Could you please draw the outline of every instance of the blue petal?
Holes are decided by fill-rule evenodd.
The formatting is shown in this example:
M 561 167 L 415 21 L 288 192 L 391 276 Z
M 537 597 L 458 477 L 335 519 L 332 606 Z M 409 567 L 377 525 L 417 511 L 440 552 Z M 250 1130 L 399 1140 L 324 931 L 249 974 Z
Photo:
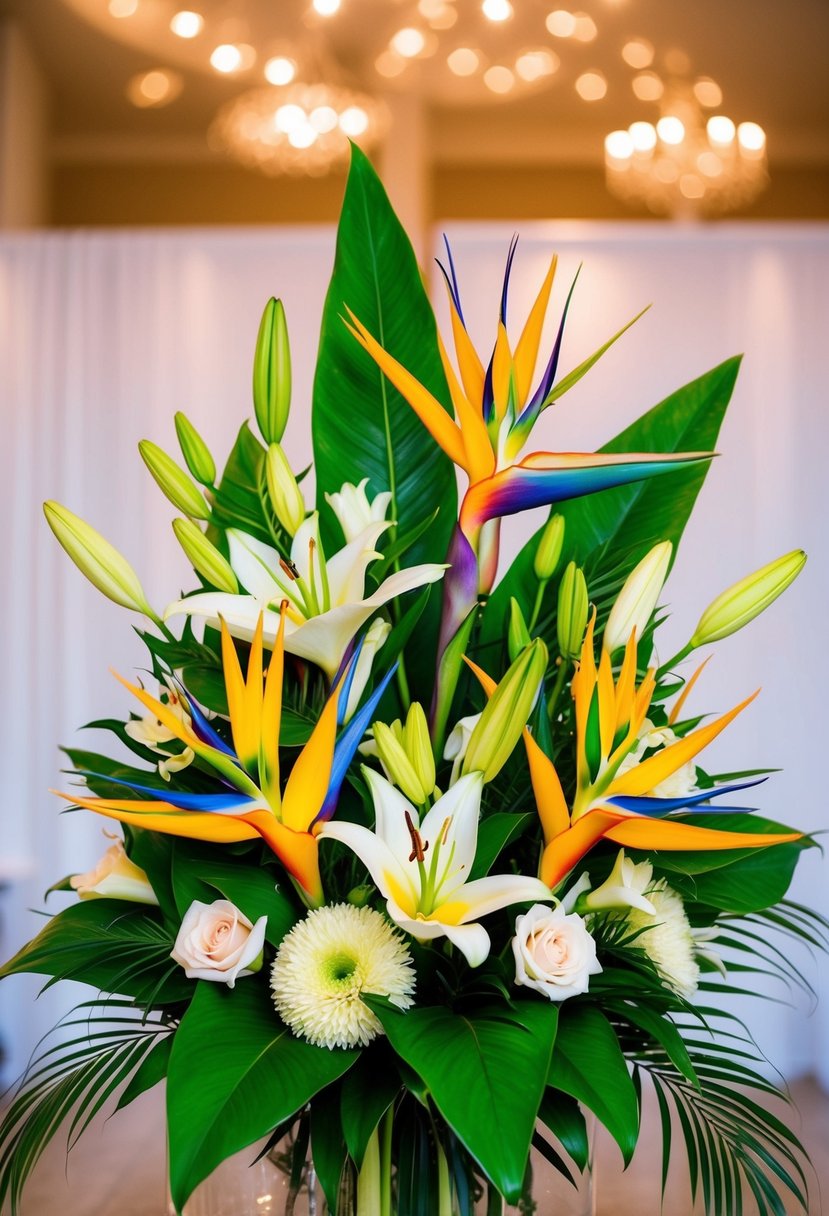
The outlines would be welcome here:
M 365 703 L 354 716 L 336 742 L 332 764 L 329 786 L 324 803 L 314 822 L 329 820 L 335 812 L 339 794 L 349 766 L 379 702 L 398 666 L 396 661 L 379 683 Z
M 749 812 L 757 808 L 726 806 L 708 807 L 700 804 L 706 803 L 713 798 L 758 785 L 765 781 L 765 776 L 754 780 L 698 791 L 674 798 L 665 798 L 641 796 L 613 796 L 605 800 L 607 804 L 637 814 L 655 817 L 661 817 L 675 811 L 692 808 L 698 813 Z
M 347 670 L 341 686 L 338 691 L 338 705 L 337 724 L 342 725 L 347 707 L 350 692 L 353 682 L 358 658 L 365 639 L 365 633 L 354 647 L 353 640 L 348 649 L 353 649 L 353 653 L 348 660 Z M 344 665 L 345 659 L 340 668 L 340 674 Z
M 566 320 L 572 296 L 581 269 L 581 265 L 577 271 L 567 296 L 555 342 L 547 365 L 541 380 L 533 396 L 517 420 L 517 424 L 531 426 L 540 411 L 544 401 L 552 388 L 557 371 Z
M 220 794 L 179 792 L 172 789 L 162 789 L 132 782 L 105 774 L 84 771 L 83 776 L 90 776 L 129 788 L 135 792 L 149 795 L 156 799 L 166 802 L 178 809 L 207 812 L 227 813 L 237 809 L 253 800 L 246 795 L 239 793 Z
M 443 275 L 452 298 L 454 306 L 462 323 L 465 328 L 465 322 L 462 309 L 456 272 L 450 245 L 444 233 L 444 242 L 447 254 L 449 269 L 448 273 L 440 261 L 436 258 L 436 262 Z
M 233 749 L 228 744 L 214 729 L 204 713 L 184 686 L 179 683 L 179 687 L 184 696 L 191 716 L 194 732 L 203 743 L 213 747 L 236 760 L 236 755 Z

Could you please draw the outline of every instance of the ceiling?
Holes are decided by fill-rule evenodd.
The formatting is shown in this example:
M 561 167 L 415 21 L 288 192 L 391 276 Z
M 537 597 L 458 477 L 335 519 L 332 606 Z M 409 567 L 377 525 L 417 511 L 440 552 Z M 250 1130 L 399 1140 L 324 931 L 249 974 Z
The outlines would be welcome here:
M 771 163 L 829 163 L 829 2 L 823 0 L 607 0 L 578 0 L 580 10 L 593 16 L 598 35 L 588 44 L 552 38 L 543 19 L 559 0 L 513 0 L 515 16 L 508 29 L 482 20 L 479 0 L 453 0 L 459 16 L 455 28 L 439 33 L 436 53 L 422 63 L 413 61 L 396 81 L 383 80 L 373 65 L 394 30 L 417 19 L 416 0 L 345 0 L 335 17 L 309 19 L 309 0 L 142 0 L 147 22 L 111 17 L 105 0 L 0 0 L 0 12 L 21 22 L 50 84 L 54 138 L 58 156 L 106 155 L 118 159 L 210 155 L 204 133 L 221 103 L 262 82 L 260 61 L 270 48 L 294 48 L 300 61 L 309 56 L 373 90 L 422 95 L 431 119 L 434 158 L 442 163 L 491 162 L 601 163 L 603 135 L 638 118 L 655 119 L 657 105 L 636 100 L 630 85 L 635 72 L 621 60 L 621 46 L 633 35 L 647 39 L 656 47 L 655 69 L 664 75 L 666 58 L 678 50 L 686 56 L 690 75 L 712 77 L 723 88 L 722 110 L 738 121 L 752 119 L 766 128 Z M 483 88 L 465 89 L 445 68 L 446 53 L 459 45 L 481 45 L 492 62 L 499 55 L 499 44 L 520 28 L 522 42 L 553 48 L 561 61 L 547 88 L 531 88 L 515 99 L 496 97 Z M 134 74 L 161 66 L 180 72 L 184 86 L 174 102 L 160 109 L 138 109 L 127 100 L 124 87 Z M 232 30 L 234 40 L 251 40 L 261 52 L 259 65 L 234 77 L 219 76 L 206 60 L 218 37 L 211 30 Z M 188 44 L 169 33 L 169 17 L 180 7 L 197 8 L 208 20 L 204 34 Z M 579 73 L 596 68 L 607 78 L 607 94 L 601 101 L 585 102 L 573 85 Z

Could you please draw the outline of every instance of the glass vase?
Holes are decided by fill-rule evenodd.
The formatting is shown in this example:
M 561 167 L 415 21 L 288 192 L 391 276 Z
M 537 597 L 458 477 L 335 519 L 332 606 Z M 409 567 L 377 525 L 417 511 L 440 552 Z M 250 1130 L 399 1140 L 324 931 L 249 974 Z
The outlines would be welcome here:
M 253 1148 L 243 1151 L 223 1162 L 205 1182 L 200 1185 L 185 1205 L 183 1216 L 358 1216 L 356 1177 L 344 1176 L 335 1213 L 327 1204 L 309 1156 L 300 1171 L 293 1167 L 292 1141 L 285 1140 L 255 1162 Z M 575 1187 L 533 1148 L 530 1161 L 531 1178 L 525 1198 L 517 1205 L 509 1205 L 493 1190 L 479 1184 L 474 1205 L 475 1216 L 596 1216 L 593 1169 L 590 1165 L 582 1176 L 574 1172 Z M 397 1216 L 398 1207 L 393 1186 L 391 1215 Z M 453 1200 L 452 1216 L 459 1216 L 459 1209 Z

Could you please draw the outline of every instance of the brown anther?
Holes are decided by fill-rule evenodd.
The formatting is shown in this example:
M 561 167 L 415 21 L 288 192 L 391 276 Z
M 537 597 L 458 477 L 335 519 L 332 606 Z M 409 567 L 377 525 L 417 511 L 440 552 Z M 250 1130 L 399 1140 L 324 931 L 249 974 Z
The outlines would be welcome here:
M 300 577 L 298 569 L 292 561 L 288 559 L 280 558 L 280 566 L 284 573 L 288 575 L 294 582 Z
M 407 859 L 411 862 L 416 860 L 421 864 L 424 860 L 426 851 L 428 850 L 429 844 L 423 842 L 419 832 L 415 827 L 409 812 L 405 811 L 405 819 L 412 843 L 412 851 Z

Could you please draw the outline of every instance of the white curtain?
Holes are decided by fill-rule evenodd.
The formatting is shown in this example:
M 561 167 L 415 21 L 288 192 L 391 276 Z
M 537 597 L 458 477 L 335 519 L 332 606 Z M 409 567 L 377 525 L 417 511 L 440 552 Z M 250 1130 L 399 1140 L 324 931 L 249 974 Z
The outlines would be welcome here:
M 298 466 L 310 461 L 310 392 L 322 304 L 333 258 L 333 229 L 48 234 L 0 239 L 0 376 L 2 408 L 0 491 L 5 529 L 3 585 L 0 866 L 3 954 L 34 933 L 43 890 L 58 876 L 90 867 L 106 844 L 94 816 L 61 815 L 49 788 L 67 788 L 55 744 L 94 747 L 95 735 L 76 728 L 91 719 L 124 713 L 123 697 L 107 668 L 129 671 L 144 658 L 126 613 L 101 598 L 62 555 L 39 512 L 44 498 L 57 498 L 101 529 L 133 562 L 154 605 L 162 606 L 184 582 L 187 568 L 170 530 L 171 511 L 140 462 L 135 443 L 147 436 L 174 452 L 173 412 L 183 408 L 218 455 L 226 452 L 242 419 L 250 414 L 250 362 L 261 308 L 272 293 L 285 299 L 294 359 L 296 392 L 286 445 Z M 783 767 L 761 790 L 763 811 L 811 829 L 824 828 L 821 695 L 826 681 L 827 536 L 824 487 L 827 441 L 829 227 L 739 226 L 682 230 L 671 226 L 558 224 L 524 225 L 510 297 L 512 324 L 520 324 L 553 248 L 560 254 L 559 303 L 579 261 L 585 262 L 571 311 L 562 365 L 567 371 L 648 302 L 655 306 L 568 397 L 543 418 L 532 446 L 590 451 L 678 386 L 739 350 L 747 355 L 714 465 L 665 594 L 674 614 L 659 641 L 665 656 L 680 647 L 708 600 L 736 577 L 797 545 L 811 552 L 805 573 L 786 597 L 750 629 L 720 645 L 695 698 L 697 710 L 724 710 L 762 683 L 762 697 L 715 745 L 723 768 Z M 767 1054 L 788 1076 L 819 1069 L 829 1086 L 829 986 L 821 1015 L 797 998 L 794 1009 L 758 1002 L 738 1004 Z M 503 261 L 512 229 L 506 226 L 449 225 L 468 323 L 481 344 L 492 340 Z M 57 989 L 30 1004 L 41 983 L 17 976 L 0 986 L 2 1035 L 11 1076 L 67 1000 Z M 814 850 L 803 863 L 794 896 L 829 912 L 826 867 Z M 505 551 L 514 553 L 535 522 L 525 519 L 508 530 Z

